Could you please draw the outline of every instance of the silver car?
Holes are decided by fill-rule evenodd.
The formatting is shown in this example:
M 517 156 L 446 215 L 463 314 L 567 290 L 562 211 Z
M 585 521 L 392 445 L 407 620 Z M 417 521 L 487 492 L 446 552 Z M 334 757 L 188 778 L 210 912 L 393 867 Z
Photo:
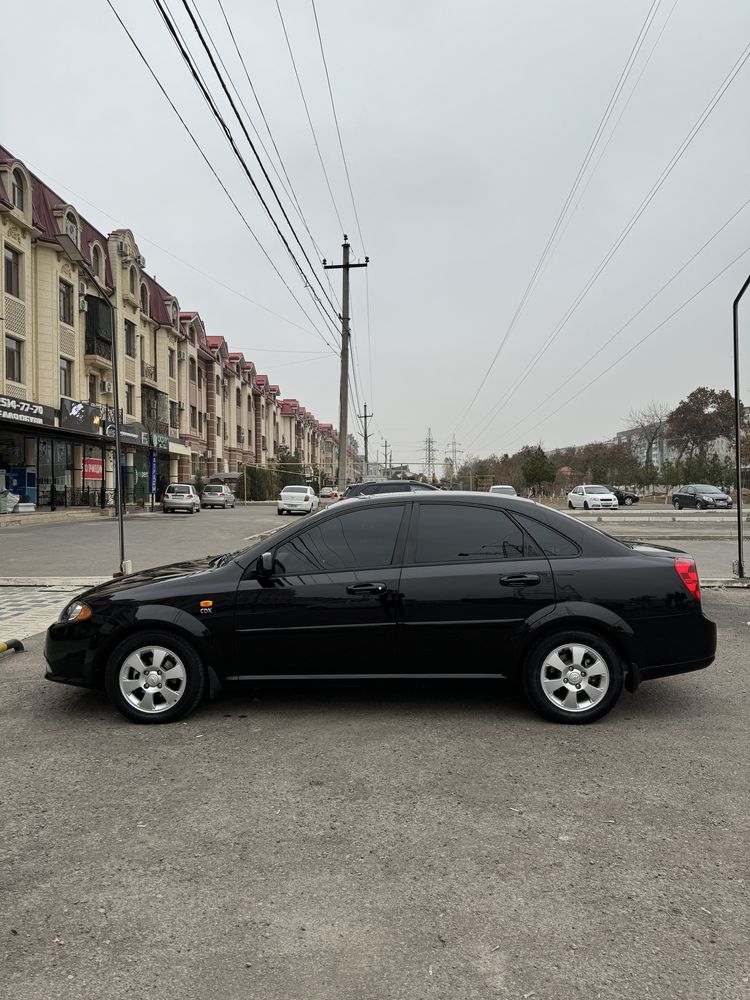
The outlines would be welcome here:
M 210 484 L 205 486 L 201 494 L 201 507 L 213 507 L 234 508 L 235 504 L 235 498 L 228 486 L 221 484 Z
M 170 484 L 165 492 L 162 503 L 163 512 L 185 511 L 191 514 L 200 512 L 201 504 L 198 494 L 193 485 L 189 484 Z

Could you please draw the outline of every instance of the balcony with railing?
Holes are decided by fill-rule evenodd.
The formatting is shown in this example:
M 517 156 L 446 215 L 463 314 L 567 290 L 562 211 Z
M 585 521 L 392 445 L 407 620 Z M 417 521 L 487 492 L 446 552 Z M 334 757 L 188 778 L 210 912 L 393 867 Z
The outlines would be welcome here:
M 141 377 L 145 380 L 157 384 L 157 369 L 155 365 L 150 365 L 142 360 L 141 363 Z
M 85 362 L 91 366 L 106 370 L 111 369 L 112 365 L 112 343 L 95 336 L 91 336 L 87 334 L 85 338 Z

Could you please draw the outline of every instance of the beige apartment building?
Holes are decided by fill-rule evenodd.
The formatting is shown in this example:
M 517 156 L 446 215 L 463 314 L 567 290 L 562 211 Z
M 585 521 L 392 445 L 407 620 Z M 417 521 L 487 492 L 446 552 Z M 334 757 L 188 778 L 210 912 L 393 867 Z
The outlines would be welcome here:
M 101 233 L 6 150 L 0 146 L 0 251 L 3 256 L 0 371 L 0 482 L 39 505 L 110 503 L 117 479 L 114 463 L 114 388 L 113 343 L 117 345 L 122 459 L 120 481 L 130 501 L 144 500 L 154 491 L 158 496 L 169 481 L 232 475 L 244 467 L 268 467 L 279 461 L 281 444 L 297 455 L 309 477 L 319 471 L 329 480 L 335 475 L 337 439 L 331 424 L 321 424 L 296 400 L 282 400 L 279 386 L 242 354 L 232 351 L 224 336 L 209 336 L 199 312 L 182 310 L 177 297 L 157 283 L 146 271 L 146 261 L 130 229 Z M 97 282 L 71 260 L 56 238 L 62 233 L 72 239 Z M 105 288 L 111 308 L 99 290 Z

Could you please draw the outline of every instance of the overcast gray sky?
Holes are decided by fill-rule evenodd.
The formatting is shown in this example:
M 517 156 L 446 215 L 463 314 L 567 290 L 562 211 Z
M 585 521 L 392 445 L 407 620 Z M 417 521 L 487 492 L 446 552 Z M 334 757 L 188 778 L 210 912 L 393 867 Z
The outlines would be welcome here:
M 365 246 L 359 240 L 337 143 L 310 0 L 279 0 L 333 190 L 354 254 L 370 256 L 370 342 L 368 346 L 364 271 L 351 272 L 359 399 L 376 413 L 372 452 L 389 439 L 395 459 L 418 464 L 429 425 L 441 458 L 453 432 L 465 452 L 511 451 L 538 440 L 548 447 L 612 437 L 632 407 L 657 399 L 673 404 L 699 384 L 731 388 L 731 300 L 750 270 L 749 252 L 623 362 L 548 419 L 543 419 L 670 314 L 750 245 L 750 205 L 600 356 L 562 391 L 551 395 L 609 337 L 750 197 L 750 130 L 748 124 L 750 61 L 745 64 L 659 192 L 528 379 L 493 416 L 637 209 L 750 40 L 750 4 L 745 0 L 658 0 L 650 28 L 600 145 L 601 151 L 649 56 L 650 60 L 585 192 L 576 196 L 570 220 L 477 400 L 461 420 L 515 312 L 653 0 L 545 0 L 409 0 L 316 0 Z M 132 227 L 151 272 L 188 309 L 199 309 L 210 334 L 221 334 L 322 420 L 338 422 L 338 361 L 315 333 L 252 239 L 149 75 L 104 0 L 83 0 L 64 7 L 50 0 L 14 5 L 3 48 L 4 78 L 21 83 L 3 99 L 0 140 L 101 228 Z M 289 59 L 275 0 L 222 0 L 308 224 L 325 257 L 339 259 L 341 238 Z M 310 299 L 192 81 L 151 0 L 112 0 L 261 241 L 311 315 Z M 199 8 L 258 128 L 262 125 L 215 0 L 197 0 Z M 169 0 L 192 50 L 200 49 L 179 0 Z M 231 292 L 176 260 L 171 252 L 240 293 Z M 247 297 L 309 330 L 286 323 L 241 297 Z M 252 162 L 235 122 L 231 129 Z M 748 366 L 742 391 L 750 397 Z

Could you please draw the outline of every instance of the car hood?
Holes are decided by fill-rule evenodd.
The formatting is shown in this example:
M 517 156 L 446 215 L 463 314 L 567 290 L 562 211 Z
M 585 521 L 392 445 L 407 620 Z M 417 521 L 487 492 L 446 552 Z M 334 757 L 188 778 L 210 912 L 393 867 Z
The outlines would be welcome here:
M 150 584 L 177 578 L 193 576 L 203 573 L 213 573 L 217 567 L 210 565 L 215 556 L 206 556 L 199 559 L 190 560 L 151 568 L 135 573 L 113 579 L 88 590 L 80 596 L 86 598 L 107 597 Z

